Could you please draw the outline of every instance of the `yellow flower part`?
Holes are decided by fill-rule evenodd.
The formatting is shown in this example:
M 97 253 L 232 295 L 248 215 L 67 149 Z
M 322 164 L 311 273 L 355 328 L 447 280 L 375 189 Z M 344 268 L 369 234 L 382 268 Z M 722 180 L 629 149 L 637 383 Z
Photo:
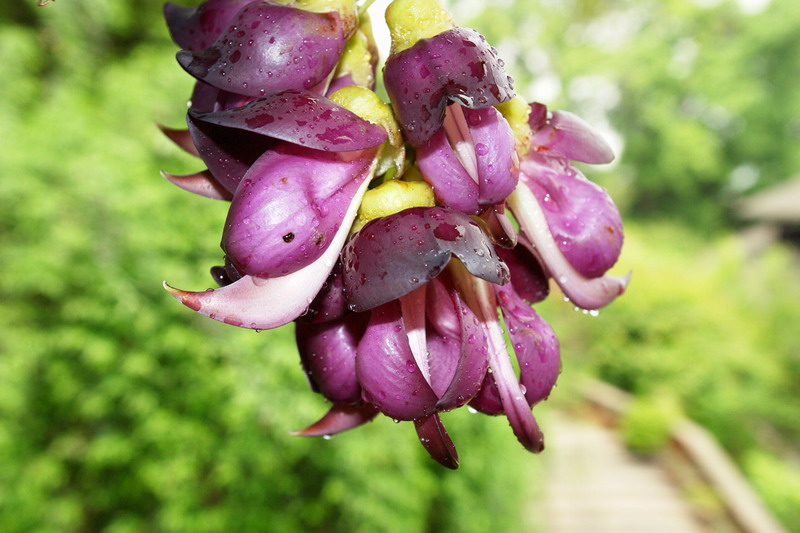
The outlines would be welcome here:
M 390 215 L 412 207 L 433 207 L 435 203 L 433 189 L 426 183 L 421 181 L 409 182 L 398 180 L 391 180 L 373 189 L 367 191 L 360 205 L 357 218 L 353 226 L 352 232 L 358 231 L 365 224 L 373 219 Z
M 355 84 L 364 87 L 371 87 L 374 82 L 374 78 L 372 66 L 372 55 L 368 38 L 360 29 L 346 43 L 345 48 L 341 57 L 334 77 L 338 77 L 346 74 L 350 74 Z
M 421 39 L 430 38 L 453 28 L 455 24 L 451 16 L 438 0 L 395 0 L 387 7 L 385 15 L 386 22 L 391 34 L 391 53 L 398 53 L 412 46 Z
M 511 127 L 516 140 L 517 150 L 520 157 L 526 155 L 530 149 L 532 133 L 528 121 L 530 113 L 530 106 L 521 96 L 517 96 L 509 100 L 496 106 L 496 109 L 504 116 Z

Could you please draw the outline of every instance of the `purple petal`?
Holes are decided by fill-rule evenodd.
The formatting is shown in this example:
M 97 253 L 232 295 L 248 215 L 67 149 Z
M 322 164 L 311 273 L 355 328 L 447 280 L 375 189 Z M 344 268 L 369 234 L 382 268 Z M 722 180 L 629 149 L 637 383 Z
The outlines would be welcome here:
M 296 323 L 296 340 L 302 364 L 313 390 L 335 403 L 353 403 L 360 399 L 361 389 L 356 376 L 355 359 L 359 341 L 366 327 L 367 316 L 352 313 L 339 320 L 317 324 Z
M 598 309 L 606 305 L 623 293 L 630 279 L 630 275 L 619 277 L 606 275 L 594 278 L 587 278 L 575 269 L 560 250 L 549 228 L 543 211 L 536 198 L 527 186 L 521 183 L 513 195 L 509 197 L 508 203 L 525 234 L 529 237 L 542 263 L 561 288 L 565 295 L 572 300 L 575 305 L 585 309 Z
M 481 208 L 479 204 L 479 187 L 466 170 L 448 141 L 443 127 L 432 136 L 426 144 L 418 148 L 416 161 L 426 182 L 430 184 L 438 201 L 444 205 L 468 214 L 477 214 L 481 212 Z
M 530 303 L 534 303 L 545 300 L 550 291 L 548 280 L 537 258 L 523 245 L 521 244 L 512 249 L 497 248 L 497 253 L 508 266 L 510 273 L 510 282 L 515 292 Z
M 252 133 L 195 121 L 189 113 L 187 117 L 187 122 L 193 141 L 202 159 L 217 182 L 232 195 L 236 190 L 244 175 L 257 159 L 269 148 L 275 144 L 275 140 Z
M 558 247 L 574 268 L 584 276 L 591 278 L 601 276 L 614 265 L 620 254 L 623 241 L 623 230 L 620 214 L 607 192 L 602 188 L 586 179 L 568 161 L 531 153 L 522 163 L 523 179 L 537 198 Z
M 282 277 L 266 279 L 249 276 L 244 276 L 233 283 L 217 290 L 210 289 L 205 291 L 191 292 L 175 289 L 164 283 L 165 288 L 177 299 L 190 308 L 214 319 L 237 326 L 254 329 L 271 329 L 288 323 L 304 313 L 327 279 L 332 269 L 349 232 L 350 222 L 354 218 L 368 183 L 365 179 L 344 217 L 344 221 L 328 248 L 317 261 L 300 270 Z
M 386 415 L 399 420 L 411 420 L 428 416 L 436 411 L 437 397 L 426 381 L 414 360 L 403 324 L 399 302 L 393 301 L 373 310 L 368 327 L 359 345 L 356 360 L 356 367 L 358 378 L 364 390 L 364 398 L 379 408 Z
M 473 30 L 464 28 L 454 28 L 428 39 L 422 39 L 410 48 L 389 57 L 384 68 L 385 86 L 397 113 L 404 132 L 410 143 L 416 147 L 423 146 L 442 125 L 447 104 L 453 101 L 474 109 L 491 107 L 514 97 L 513 82 L 505 73 L 502 62 L 493 48 L 486 42 L 484 37 Z
M 500 394 L 492 373 L 487 372 L 482 383 L 481 388 L 479 392 L 469 405 L 476 410 L 487 415 L 496 416 L 504 414 L 503 404 L 500 398 Z
M 374 150 L 365 151 L 361 156 L 345 162 L 335 153 L 323 152 L 286 144 L 282 144 L 262 155 L 248 171 L 236 191 L 228 214 L 222 239 L 222 247 L 227 256 L 241 273 L 264 278 L 286 275 L 298 270 L 317 260 L 328 247 L 333 237 L 343 224 L 345 215 L 362 183 L 370 177 L 374 168 Z
M 415 427 L 421 443 L 432 458 L 439 463 L 444 466 L 451 469 L 457 469 L 459 465 L 457 451 L 438 414 L 433 414 L 424 418 L 414 421 Z
M 477 171 L 479 179 L 479 200 L 482 206 L 487 206 L 503 202 L 508 195 L 512 193 L 516 186 L 519 172 L 516 153 L 516 142 L 513 132 L 504 117 L 495 108 L 473 109 L 464 108 L 463 112 L 470 132 L 477 160 Z
M 343 50 L 345 39 L 337 13 L 315 13 L 292 7 L 274 4 L 267 1 L 256 1 L 248 4 L 232 19 L 231 24 L 210 47 L 196 51 L 183 50 L 177 54 L 178 62 L 193 76 L 223 90 L 251 96 L 262 96 L 268 93 L 290 89 L 310 89 L 325 79 L 336 64 Z
M 521 382 L 525 389 L 525 397 L 531 406 L 548 397 L 561 370 L 559 345 L 558 340 L 551 327 L 511 289 L 497 287 L 496 291 L 509 336 L 519 364 Z
M 190 133 L 188 130 L 182 130 L 169 128 L 158 123 L 158 127 L 166 137 L 167 137 L 175 144 L 189 154 L 200 157 L 196 147 L 192 141 Z
M 357 405 L 339 404 L 333 405 L 326 415 L 321 419 L 315 423 L 303 429 L 290 432 L 292 435 L 312 437 L 329 436 L 357 427 L 366 423 L 375 418 L 379 411 L 375 406 L 367 403 L 355 404 Z
M 546 150 L 569 159 L 594 164 L 601 164 L 610 163 L 614 158 L 613 151 L 599 132 L 581 118 L 567 111 L 553 111 L 551 117 L 542 125 L 541 104 L 537 104 L 536 113 L 531 114 L 529 121 L 533 131 L 532 142 Z
M 224 188 L 207 170 L 192 174 L 184 175 L 173 175 L 162 170 L 160 175 L 177 186 L 185 190 L 208 198 L 222 200 L 230 201 L 233 197 L 231 193 Z
M 349 73 L 338 77 L 332 80 L 327 89 L 325 93 L 326 97 L 330 97 L 334 93 L 340 89 L 346 87 L 356 85 L 352 77 Z M 370 87 L 370 90 L 374 89 Z
M 211 45 L 223 31 L 234 16 L 246 5 L 253 0 L 209 0 L 195 7 L 183 7 L 167 2 L 164 6 L 164 14 L 172 39 L 177 45 L 186 50 L 201 50 Z
M 194 112 L 211 112 L 231 109 L 245 105 L 254 99 L 253 97 L 237 94 L 219 89 L 202 81 L 198 80 L 195 84 L 190 100 L 190 110 Z
M 370 221 L 350 241 L 343 252 L 344 280 L 347 297 L 353 311 L 363 311 L 400 297 L 410 292 L 438 275 L 455 255 L 473 275 L 494 283 L 503 284 L 508 281 L 508 270 L 504 263 L 498 258 L 490 241 L 474 221 L 464 214 L 450 209 L 438 207 L 426 208 L 418 207 Z
M 196 121 L 253 133 L 314 149 L 337 152 L 355 151 L 381 145 L 387 138 L 386 131 L 380 126 L 371 123 L 326 98 L 307 91 L 295 90 L 289 90 L 256 99 L 243 107 L 211 113 L 202 113 L 190 110 L 189 114 Z
M 516 229 L 505 211 L 505 204 L 501 203 L 486 210 L 480 215 L 481 219 L 486 223 L 486 231 L 492 238 L 495 243 L 504 248 L 513 248 L 517 245 L 518 238 Z
M 483 329 L 474 313 L 460 298 L 457 291 L 453 290 L 451 295 L 461 327 L 460 336 L 459 357 L 453 372 L 449 374 L 450 380 L 445 391 L 441 393 L 437 408 L 441 410 L 447 410 L 462 406 L 473 398 L 479 391 L 488 366 L 488 360 L 487 341 Z

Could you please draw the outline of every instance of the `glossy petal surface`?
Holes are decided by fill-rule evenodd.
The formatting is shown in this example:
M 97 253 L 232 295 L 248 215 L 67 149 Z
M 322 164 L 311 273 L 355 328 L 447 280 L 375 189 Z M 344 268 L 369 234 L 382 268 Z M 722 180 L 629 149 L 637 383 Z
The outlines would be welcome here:
M 386 140 L 387 135 L 384 129 L 361 118 L 346 109 L 323 97 L 307 91 L 289 90 L 256 99 L 244 106 L 230 110 L 208 113 L 190 111 L 190 116 L 196 121 L 253 133 L 318 150 L 341 152 L 359 150 L 379 145 Z
M 328 247 L 333 237 L 339 229 L 359 187 L 371 175 L 374 164 L 374 150 L 365 152 L 362 156 L 345 162 L 335 153 L 324 152 L 283 144 L 263 154 L 248 171 L 236 191 L 228 214 L 222 239 L 222 247 L 233 264 L 242 273 L 264 278 L 282 276 L 303 268 L 319 258 Z
M 438 414 L 433 414 L 424 418 L 414 421 L 416 430 L 421 443 L 432 458 L 437 461 L 441 465 L 451 469 L 457 469 L 459 465 L 457 451 Z
M 455 28 L 428 39 L 422 39 L 413 46 L 389 58 L 384 69 L 384 82 L 406 136 L 410 143 L 416 147 L 423 146 L 442 125 L 446 106 L 452 101 L 471 108 L 491 107 L 514 97 L 513 82 L 504 71 L 502 62 L 493 48 L 486 42 L 484 37 L 473 30 L 464 28 Z
M 472 274 L 493 283 L 504 284 L 509 280 L 507 266 L 498 258 L 490 241 L 474 221 L 462 213 L 444 208 L 420 208 L 408 209 L 392 215 L 371 221 L 349 242 L 342 254 L 346 295 L 353 311 L 364 311 L 405 295 L 438 275 L 450 261 L 451 256 L 456 256 Z
M 314 13 L 265 1 L 256 1 L 248 4 L 231 20 L 230 24 L 212 45 L 202 50 L 178 52 L 178 62 L 193 76 L 220 89 L 250 96 L 262 96 L 268 93 L 289 89 L 310 89 L 322 81 L 335 66 L 343 50 L 345 41 L 337 13 Z
M 311 425 L 303 429 L 291 432 L 294 436 L 318 437 L 334 435 L 359 426 L 371 421 L 379 413 L 378 409 L 370 404 L 364 403 L 354 405 L 346 404 L 336 404 L 318 421 Z
M 173 41 L 184 50 L 201 50 L 210 46 L 226 28 L 228 24 L 239 11 L 253 0 L 208 0 L 195 7 L 184 7 L 168 2 L 164 5 L 164 15 Z
M 520 244 L 512 249 L 497 248 L 497 253 L 508 266 L 511 276 L 510 282 L 515 292 L 530 303 L 534 303 L 545 300 L 550 291 L 548 279 L 537 259 L 524 244 Z
M 197 173 L 185 175 L 174 175 L 161 170 L 162 176 L 177 186 L 187 191 L 212 199 L 231 201 L 232 197 L 231 193 L 227 190 L 206 170 Z
M 529 124 L 533 131 L 532 142 L 538 146 L 570 160 L 594 164 L 601 164 L 610 163 L 614 158 L 613 151 L 599 132 L 581 118 L 567 111 L 552 111 L 550 118 L 543 117 L 541 104 L 532 104 L 532 106 L 541 106 L 531 113 Z

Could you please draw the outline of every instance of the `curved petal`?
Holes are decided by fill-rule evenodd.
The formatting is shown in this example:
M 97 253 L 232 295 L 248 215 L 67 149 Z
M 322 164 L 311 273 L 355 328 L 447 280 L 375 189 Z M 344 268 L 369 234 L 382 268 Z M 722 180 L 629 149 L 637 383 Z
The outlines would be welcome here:
M 443 466 L 456 470 L 459 466 L 457 451 L 438 414 L 433 414 L 426 417 L 414 421 L 415 427 L 421 443 L 432 458 Z
M 358 207 L 369 182 L 364 180 L 344 218 L 343 222 L 328 248 L 317 261 L 300 270 L 285 276 L 267 279 L 245 276 L 231 284 L 219 289 L 194 292 L 184 291 L 172 288 L 164 282 L 165 288 L 180 302 L 198 312 L 216 320 L 242 327 L 261 330 L 274 328 L 288 323 L 304 313 L 329 276 L 341 248 L 348 235 L 351 222 L 355 217 Z
M 228 110 L 207 113 L 190 110 L 189 114 L 196 121 L 253 133 L 314 149 L 337 152 L 354 151 L 377 146 L 386 141 L 387 133 L 382 127 L 371 123 L 352 112 L 326 98 L 308 91 L 296 90 L 288 90 L 258 98 L 243 106 Z
M 446 106 L 452 101 L 471 108 L 482 108 L 491 107 L 514 97 L 513 81 L 505 72 L 502 61 L 483 36 L 473 30 L 465 28 L 454 28 L 428 39 L 422 39 L 413 46 L 389 57 L 384 68 L 384 82 L 406 137 L 414 147 L 423 146 L 442 125 Z
M 173 175 L 162 170 L 160 175 L 175 185 L 185 190 L 208 198 L 231 201 L 233 195 L 222 186 L 211 174 L 208 170 L 186 175 Z
M 482 220 L 486 223 L 486 232 L 492 237 L 493 241 L 501 247 L 510 249 L 515 247 L 518 241 L 517 231 L 512 222 L 505 211 L 505 204 L 504 202 L 484 211 L 480 216 Z
M 441 207 L 417 207 L 370 221 L 349 241 L 342 254 L 346 295 L 353 311 L 363 311 L 403 296 L 437 276 L 450 261 L 454 254 L 472 274 L 493 283 L 502 284 L 508 282 L 508 270 L 504 263 L 498 258 L 490 241 L 474 221 L 462 213 Z
M 606 305 L 623 293 L 630 279 L 630 274 L 620 277 L 606 275 L 595 278 L 587 278 L 574 268 L 558 247 L 550 231 L 544 214 L 536 198 L 526 185 L 521 183 L 507 201 L 525 234 L 529 237 L 544 265 L 559 285 L 566 296 L 576 305 L 585 309 L 598 309 Z
M 365 399 L 376 406 L 386 415 L 399 420 L 411 420 L 428 416 L 436 411 L 437 397 L 426 381 L 414 360 L 403 323 L 399 302 L 392 301 L 373 310 L 368 327 L 359 345 L 356 360 L 356 369 L 359 381 L 363 387 Z
M 430 184 L 438 201 L 444 205 L 468 214 L 478 214 L 481 210 L 479 203 L 479 186 L 467 172 L 448 141 L 443 127 L 432 136 L 426 144 L 418 148 L 416 162 L 426 182 Z
M 519 172 L 516 153 L 516 141 L 512 130 L 505 118 L 495 108 L 475 109 L 464 108 L 463 111 L 471 136 L 477 163 L 477 172 L 479 179 L 479 200 L 482 207 L 503 202 L 516 186 Z
M 287 144 L 283 144 L 263 154 L 246 173 L 233 198 L 222 237 L 222 247 L 227 256 L 241 273 L 264 278 L 286 275 L 305 267 L 322 255 L 341 226 L 356 193 L 364 181 L 369 181 L 375 166 L 375 149 L 366 151 L 358 157 L 348 161 L 342 160 L 338 154 L 312 150 Z
M 623 227 L 619 212 L 606 190 L 586 179 L 566 160 L 532 154 L 523 161 L 523 180 L 537 198 L 558 247 L 575 269 L 585 276 L 591 278 L 600 276 L 615 264 L 620 254 L 623 241 Z
M 194 143 L 202 159 L 217 182 L 221 185 L 232 195 L 236 190 L 244 175 L 257 159 L 269 148 L 276 143 L 273 139 L 252 133 L 217 126 L 196 121 L 192 118 L 190 112 L 187 116 L 187 124 Z
M 492 372 L 487 372 L 481 385 L 481 389 L 474 399 L 468 404 L 475 410 L 488 415 L 497 416 L 504 414 L 504 410 L 499 391 L 493 376 Z
M 177 54 L 178 62 L 194 77 L 221 89 L 250 96 L 262 96 L 268 93 L 289 89 L 310 89 L 325 79 L 335 66 L 344 48 L 345 41 L 338 13 L 315 13 L 262 0 L 249 3 L 232 19 L 229 27 L 207 48 L 195 51 L 183 50 Z
M 367 403 L 361 403 L 356 405 L 340 404 L 335 404 L 331 408 L 320 420 L 309 426 L 303 429 L 290 432 L 291 434 L 296 436 L 317 437 L 333 435 L 362 425 L 374 419 L 380 411 L 374 406 Z
M 352 403 L 360 400 L 361 389 L 356 376 L 355 359 L 359 341 L 366 327 L 367 316 L 352 313 L 339 320 L 316 324 L 297 322 L 296 327 L 296 339 L 302 365 L 313 389 L 334 403 Z
M 240 10 L 253 0 L 208 0 L 195 7 L 184 7 L 168 2 L 164 4 L 164 15 L 173 41 L 184 50 L 201 50 L 211 45 L 223 31 L 227 25 Z
M 299 317 L 296 321 L 314 323 L 325 322 L 339 319 L 348 311 L 346 299 L 344 293 L 344 286 L 342 278 L 342 266 L 341 261 L 338 261 L 310 306 L 307 313 Z
M 528 124 L 532 126 L 533 135 L 531 139 L 533 143 L 567 159 L 593 164 L 601 164 L 610 163 L 614 158 L 614 152 L 598 131 L 578 116 L 566 111 L 553 111 L 548 119 L 542 124 L 541 110 L 544 106 L 538 103 L 537 113 L 532 113 Z
M 191 138 L 190 132 L 188 130 L 182 130 L 170 128 L 157 123 L 158 127 L 165 136 L 169 138 L 172 142 L 189 154 L 199 157 L 200 156 Z
M 511 289 L 497 287 L 496 291 L 509 336 L 519 364 L 521 383 L 524 387 L 526 399 L 531 406 L 547 398 L 555 384 L 561 368 L 559 342 L 551 327 Z

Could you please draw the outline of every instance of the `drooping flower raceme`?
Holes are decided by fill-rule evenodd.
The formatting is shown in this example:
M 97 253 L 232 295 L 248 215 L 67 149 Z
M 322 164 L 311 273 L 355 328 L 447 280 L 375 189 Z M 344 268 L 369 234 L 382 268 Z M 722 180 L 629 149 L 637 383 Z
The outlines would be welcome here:
M 530 408 L 548 397 L 560 370 L 559 344 L 553 330 L 530 306 L 548 297 L 551 279 L 575 305 L 587 309 L 601 308 L 623 292 L 629 279 L 606 274 L 619 257 L 623 236 L 619 213 L 606 192 L 585 178 L 570 162 L 607 163 L 613 158 L 610 148 L 590 126 L 572 114 L 526 103 L 516 94 L 497 52 L 474 30 L 458 27 L 437 0 L 394 0 L 385 13 L 393 46 L 382 75 L 391 103 L 383 103 L 374 92 L 377 55 L 369 21 L 352 0 L 208 0 L 194 9 L 166 4 L 165 13 L 181 66 L 196 79 L 184 130 L 161 128 L 178 146 L 200 158 L 206 169 L 184 176 L 162 173 L 182 189 L 231 203 L 222 232 L 223 264 L 210 271 L 221 287 L 192 293 L 164 285 L 178 301 L 211 318 L 248 329 L 270 329 L 294 322 L 301 361 L 312 388 L 333 404 L 320 420 L 294 434 L 310 436 L 331 435 L 363 424 L 379 414 L 413 423 L 422 444 L 434 459 L 451 469 L 459 466 L 456 450 L 440 414 L 467 405 L 481 413 L 506 416 L 517 439 L 532 452 L 543 450 L 543 437 Z

